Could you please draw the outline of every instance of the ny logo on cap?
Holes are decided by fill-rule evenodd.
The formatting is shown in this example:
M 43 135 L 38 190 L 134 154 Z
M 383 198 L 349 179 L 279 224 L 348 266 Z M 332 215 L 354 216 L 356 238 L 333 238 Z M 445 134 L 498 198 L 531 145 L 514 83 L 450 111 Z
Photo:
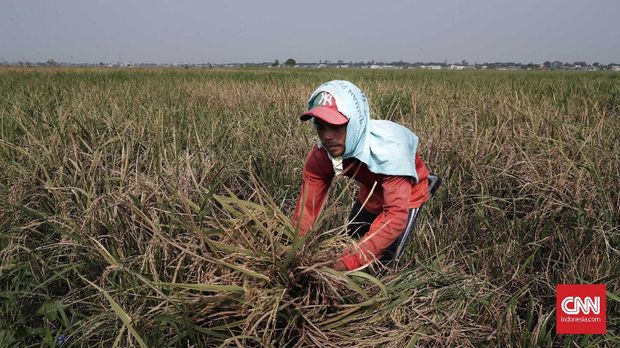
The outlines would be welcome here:
M 330 93 L 326 92 L 322 92 L 320 95 L 320 99 L 319 99 L 317 104 L 324 106 L 327 106 L 332 107 L 334 103 L 333 97 Z

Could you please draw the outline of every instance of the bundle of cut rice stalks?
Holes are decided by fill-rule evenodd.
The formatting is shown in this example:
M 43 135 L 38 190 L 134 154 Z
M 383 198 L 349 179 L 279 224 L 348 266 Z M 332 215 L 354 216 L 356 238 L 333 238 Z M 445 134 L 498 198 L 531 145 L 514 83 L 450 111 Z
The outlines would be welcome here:
M 186 214 L 171 214 L 167 222 L 191 232 L 167 236 L 163 233 L 152 236 L 158 241 L 150 252 L 157 255 L 148 275 L 120 265 L 101 243 L 95 243 L 102 256 L 107 259 L 111 267 L 139 279 L 143 286 L 124 290 L 122 296 L 131 308 L 124 308 L 115 299 L 114 288 L 101 279 L 98 287 L 121 320 L 120 336 L 126 328 L 131 342 L 192 344 L 214 346 L 300 346 L 343 347 L 429 345 L 471 346 L 497 339 L 494 318 L 501 310 L 493 300 L 494 292 L 487 283 L 465 274 L 441 255 L 422 264 L 409 265 L 399 272 L 376 266 L 349 272 L 339 272 L 328 267 L 337 255 L 354 241 L 345 236 L 343 227 L 320 233 L 321 223 L 303 239 L 299 238 L 289 219 L 265 193 L 254 195 L 253 202 L 239 199 L 231 192 L 227 195 L 211 195 L 212 206 L 205 208 L 185 200 L 192 213 Z

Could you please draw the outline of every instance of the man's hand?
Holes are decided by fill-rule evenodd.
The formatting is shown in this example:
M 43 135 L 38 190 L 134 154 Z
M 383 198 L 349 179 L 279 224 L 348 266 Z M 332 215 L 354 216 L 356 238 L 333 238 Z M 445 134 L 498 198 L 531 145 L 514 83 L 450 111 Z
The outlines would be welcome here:
M 342 260 L 337 260 L 332 266 L 333 269 L 337 271 L 344 271 L 348 270 L 344 263 L 343 264 Z

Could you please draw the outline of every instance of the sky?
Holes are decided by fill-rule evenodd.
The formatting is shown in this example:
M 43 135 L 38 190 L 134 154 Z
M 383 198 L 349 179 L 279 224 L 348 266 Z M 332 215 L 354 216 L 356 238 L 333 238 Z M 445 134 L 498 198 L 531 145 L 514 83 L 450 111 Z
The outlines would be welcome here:
M 298 62 L 351 61 L 462 62 L 500 62 L 541 63 L 545 61 L 620 63 L 620 24 L 616 21 L 620 11 L 620 0 L 527 0 L 513 1 L 495 0 L 375 1 L 367 0 L 297 1 L 266 0 L 260 1 L 222 0 L 218 1 L 162 0 L 83 0 L 0 0 L 0 62 L 44 62 L 52 58 L 57 62 L 82 63 L 115 62 L 152 63 L 231 63 L 284 61 L 291 57 Z

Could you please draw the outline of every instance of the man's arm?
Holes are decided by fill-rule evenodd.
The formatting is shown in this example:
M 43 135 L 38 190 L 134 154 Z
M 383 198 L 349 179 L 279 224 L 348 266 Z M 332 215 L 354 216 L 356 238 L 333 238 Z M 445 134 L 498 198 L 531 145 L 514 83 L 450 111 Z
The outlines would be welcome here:
M 324 149 L 320 149 L 315 145 L 308 154 L 305 161 L 302 179 L 302 188 L 296 204 L 296 208 L 293 217 L 293 226 L 298 226 L 298 231 L 301 236 L 305 235 L 312 226 L 319 214 L 326 200 L 330 184 L 334 174 L 331 162 L 327 156 Z
M 397 239 L 404 230 L 408 214 L 409 202 L 412 188 L 411 183 L 411 178 L 403 176 L 386 176 L 382 183 L 383 195 L 383 210 L 371 225 L 369 230 L 364 236 L 360 242 L 357 250 L 353 252 L 347 252 L 342 255 L 341 260 L 348 270 L 357 268 L 377 258 L 379 258 L 383 251 Z

